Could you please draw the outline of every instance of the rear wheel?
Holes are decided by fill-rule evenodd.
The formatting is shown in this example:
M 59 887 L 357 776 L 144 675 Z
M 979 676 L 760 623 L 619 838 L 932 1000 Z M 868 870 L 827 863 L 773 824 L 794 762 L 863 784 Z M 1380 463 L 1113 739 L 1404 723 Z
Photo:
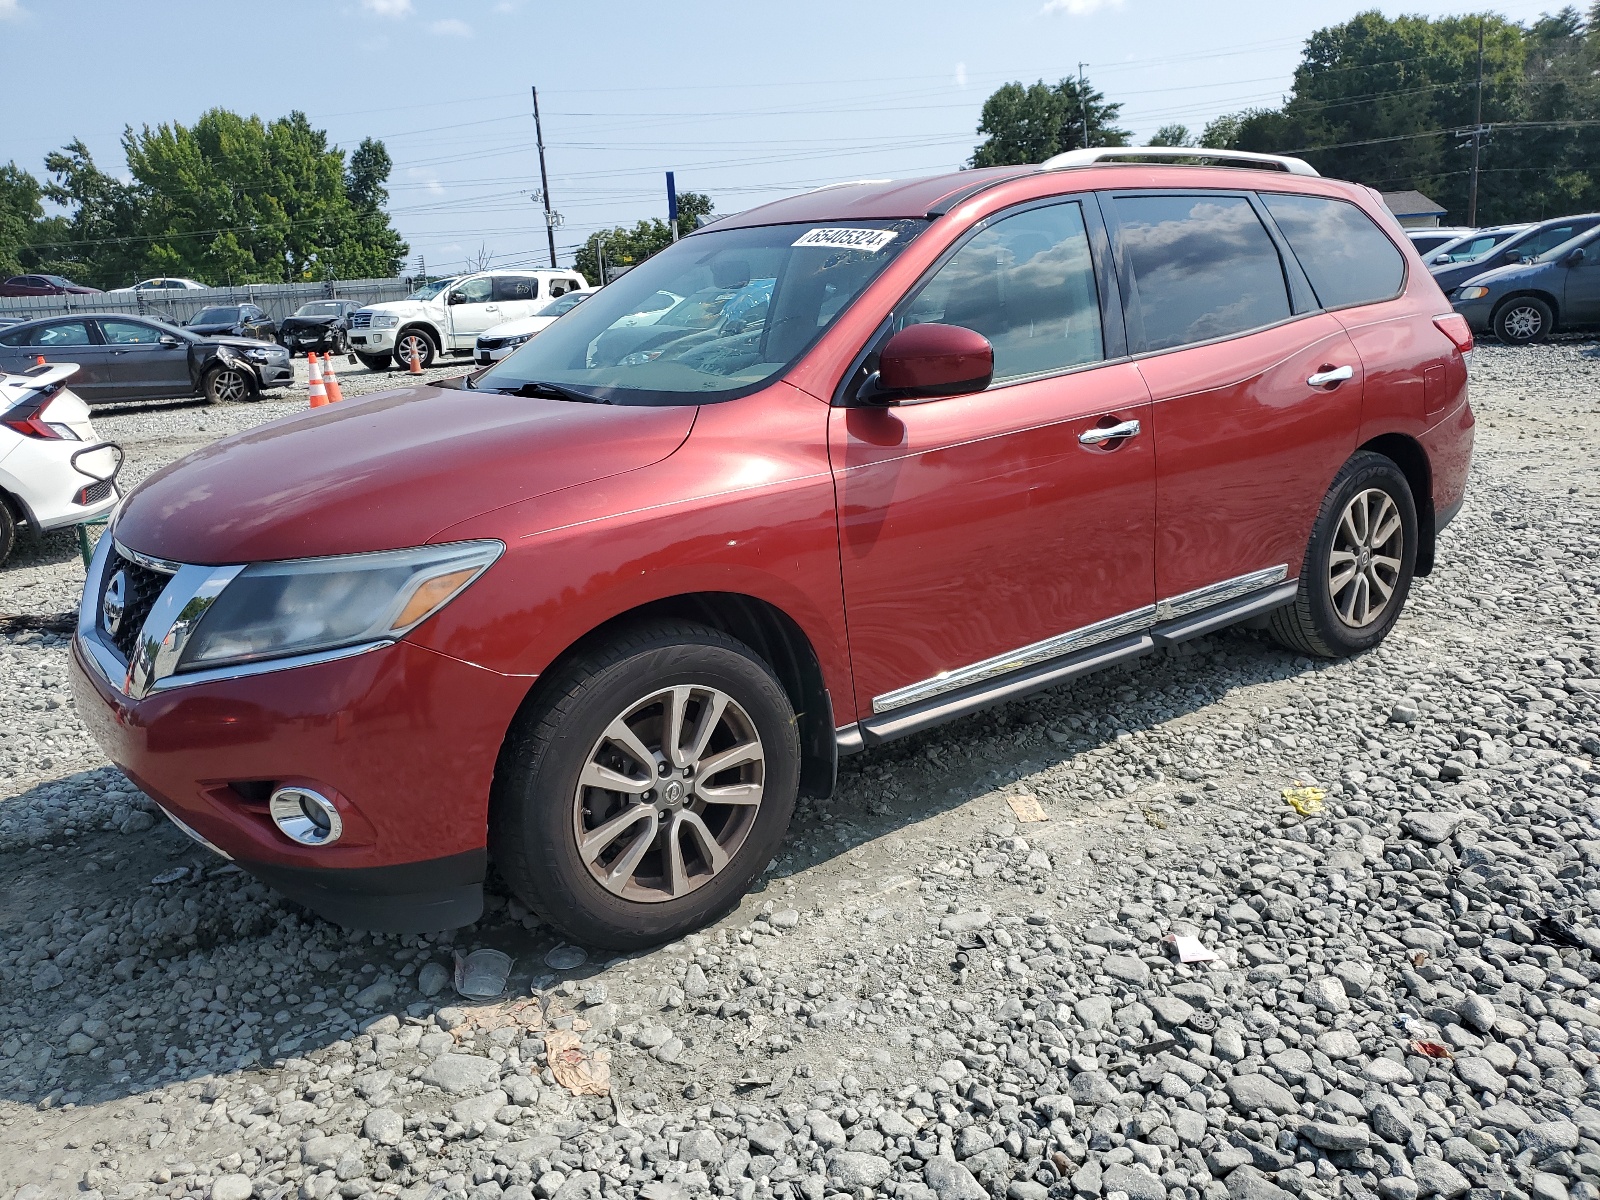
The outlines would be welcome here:
M 1543 340 L 1553 331 L 1554 313 L 1546 302 L 1536 297 L 1522 296 L 1508 301 L 1496 312 L 1493 323 L 1495 334 L 1503 342 L 1509 344 L 1526 344 Z
M 396 340 L 394 359 L 396 367 L 403 369 L 409 369 L 412 359 L 416 358 L 421 368 L 425 370 L 432 365 L 436 352 L 432 339 L 422 329 L 410 328 L 401 331 Z
M 1418 543 L 1418 525 L 1414 501 L 1407 479 L 1393 461 L 1375 452 L 1358 452 L 1339 471 L 1320 508 L 1299 578 L 1299 591 L 1293 603 L 1270 614 L 1268 631 L 1287 648 L 1318 657 L 1348 657 L 1380 643 L 1398 618 L 1412 582 Z
M 798 791 L 800 754 L 795 713 L 779 682 L 747 646 L 713 629 L 676 620 L 641 627 L 574 661 L 550 682 L 542 703 L 519 718 L 501 754 L 492 795 L 490 841 L 496 865 L 518 895 L 548 922 L 574 940 L 625 950 L 651 945 L 696 929 L 733 908 L 775 853 L 789 824 Z
M 260 399 L 254 380 L 247 372 L 233 366 L 220 366 L 212 369 L 206 376 L 204 382 L 204 395 L 210 404 L 233 403 Z
M 370 371 L 383 371 L 388 369 L 392 363 L 390 354 L 375 355 L 357 352 L 355 357 Z
M 0 565 L 5 562 L 13 550 L 16 542 L 18 521 L 16 513 L 7 497 L 0 492 Z

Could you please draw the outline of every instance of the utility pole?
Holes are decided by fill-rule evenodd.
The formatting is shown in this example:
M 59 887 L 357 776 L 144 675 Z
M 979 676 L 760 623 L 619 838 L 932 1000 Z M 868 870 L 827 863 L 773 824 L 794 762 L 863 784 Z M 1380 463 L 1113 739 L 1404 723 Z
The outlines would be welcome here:
M 603 234 L 597 234 L 597 258 L 598 286 L 602 287 L 606 284 L 604 251 L 605 247 L 605 239 Z
M 679 220 L 677 195 L 675 187 L 675 173 L 669 170 L 666 174 L 666 186 L 669 223 L 673 242 L 679 241 Z
M 1089 119 L 1084 70 L 1086 64 L 1081 61 L 1078 65 L 1079 98 L 1082 126 L 1083 148 L 1089 148 Z
M 541 195 L 547 232 L 550 265 L 553 269 L 556 265 L 556 252 L 554 236 L 558 215 L 552 211 L 548 180 L 537 90 L 536 86 L 531 88 L 541 180 Z
M 1477 43 L 1477 73 L 1474 127 L 1472 133 L 1472 160 L 1469 189 L 1468 225 L 1475 228 L 1477 224 L 1477 214 L 1481 147 L 1484 133 L 1483 118 L 1484 21 L 1480 15 Z

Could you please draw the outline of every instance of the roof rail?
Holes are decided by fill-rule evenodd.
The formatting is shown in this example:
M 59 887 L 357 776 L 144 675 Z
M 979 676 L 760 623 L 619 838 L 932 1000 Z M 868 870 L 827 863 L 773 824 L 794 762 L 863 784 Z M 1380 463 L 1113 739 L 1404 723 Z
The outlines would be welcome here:
M 1040 169 L 1051 170 L 1092 166 L 1118 159 L 1149 160 L 1207 160 L 1216 165 L 1275 170 L 1297 175 L 1318 176 L 1319 172 L 1304 160 L 1288 156 L 1198 147 L 1151 146 L 1147 147 L 1100 147 L 1073 150 L 1048 158 Z

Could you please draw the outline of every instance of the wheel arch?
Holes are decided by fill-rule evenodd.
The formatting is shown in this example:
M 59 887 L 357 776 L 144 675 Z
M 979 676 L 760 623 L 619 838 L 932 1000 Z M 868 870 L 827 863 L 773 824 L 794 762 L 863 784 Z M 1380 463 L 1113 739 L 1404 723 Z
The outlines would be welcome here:
M 434 326 L 430 320 L 420 318 L 402 322 L 395 332 L 395 341 L 397 346 L 402 335 L 411 330 L 419 330 L 426 334 L 433 343 L 436 355 L 443 353 L 444 345 L 440 330 Z
M 1419 540 L 1414 575 L 1425 576 L 1432 571 L 1435 555 L 1436 517 L 1432 495 L 1432 467 L 1426 451 L 1416 439 L 1402 433 L 1390 432 L 1373 438 L 1359 447 L 1358 451 L 1371 451 L 1387 457 L 1397 465 L 1405 476 L 1412 493 L 1417 513 Z
M 1495 303 L 1490 315 L 1489 326 L 1492 332 L 1501 312 L 1506 306 L 1519 299 L 1534 298 L 1548 305 L 1552 313 L 1552 333 L 1559 327 L 1561 316 L 1560 300 L 1552 293 L 1541 288 L 1523 288 L 1503 297 Z
M 653 619 L 677 618 L 705 625 L 743 642 L 771 669 L 781 683 L 797 715 L 802 755 L 800 794 L 821 799 L 832 794 L 836 782 L 838 753 L 832 704 L 817 653 L 799 623 L 772 602 L 738 592 L 698 592 L 656 599 L 618 613 L 587 632 L 558 654 L 529 690 L 512 724 L 541 699 L 544 681 L 557 677 L 566 662 L 625 627 Z

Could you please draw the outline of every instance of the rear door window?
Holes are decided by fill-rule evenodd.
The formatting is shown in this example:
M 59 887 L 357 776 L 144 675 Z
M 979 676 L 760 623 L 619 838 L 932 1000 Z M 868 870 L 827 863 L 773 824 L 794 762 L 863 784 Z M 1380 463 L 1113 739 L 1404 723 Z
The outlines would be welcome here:
M 538 297 L 538 279 L 533 277 L 498 276 L 493 279 L 493 299 L 497 302 L 532 300 Z
M 113 345 L 148 345 L 159 344 L 161 332 L 154 327 L 138 322 L 121 320 L 101 319 L 100 326 L 103 338 L 106 343 Z
M 1260 198 L 1285 237 L 1323 308 L 1336 308 L 1394 298 L 1402 290 L 1406 263 L 1400 251 L 1357 206 L 1341 200 L 1301 195 L 1262 193 Z
M 1517 255 L 1523 258 L 1533 258 L 1577 235 L 1585 227 L 1575 224 L 1568 223 L 1539 230 L 1514 247 Z
M 25 339 L 20 344 L 42 348 L 55 348 L 85 346 L 93 344 L 86 322 L 79 320 L 67 320 L 36 327 L 28 331 Z
M 967 241 L 932 277 L 906 308 L 903 325 L 937 322 L 974 329 L 988 338 L 994 349 L 994 383 L 1047 374 L 1102 359 L 1104 354 L 1098 295 L 1089 240 L 1080 203 L 1070 202 L 1029 209 L 1000 219 Z
M 1248 199 L 1241 195 L 1176 194 L 1117 196 L 1113 201 L 1119 229 L 1119 244 L 1137 292 L 1130 302 L 1130 337 L 1138 340 L 1140 350 L 1154 351 L 1233 335 L 1286 320 L 1292 314 L 1283 267 L 1274 243 Z

